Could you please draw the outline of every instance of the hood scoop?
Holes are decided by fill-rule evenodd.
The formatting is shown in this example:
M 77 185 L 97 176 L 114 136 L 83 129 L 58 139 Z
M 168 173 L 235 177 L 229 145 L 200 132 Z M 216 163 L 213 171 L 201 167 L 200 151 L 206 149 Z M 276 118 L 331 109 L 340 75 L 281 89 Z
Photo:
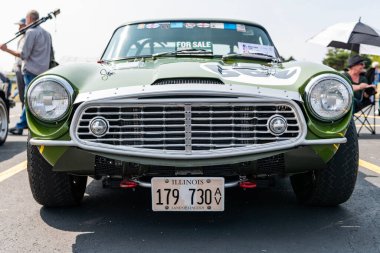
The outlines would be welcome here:
M 211 84 L 220 85 L 224 85 L 224 84 L 221 80 L 214 78 L 168 78 L 166 79 L 159 79 L 157 80 L 153 83 L 150 85 L 171 85 L 190 84 L 205 84 L 209 85 Z

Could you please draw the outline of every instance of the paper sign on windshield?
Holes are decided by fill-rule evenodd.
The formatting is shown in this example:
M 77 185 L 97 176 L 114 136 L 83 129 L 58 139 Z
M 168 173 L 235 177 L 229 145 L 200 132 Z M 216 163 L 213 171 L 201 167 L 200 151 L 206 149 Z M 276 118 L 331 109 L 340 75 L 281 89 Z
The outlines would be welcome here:
M 262 45 L 249 43 L 238 42 L 239 53 L 242 54 L 248 54 L 246 55 L 253 54 L 264 54 L 276 57 L 275 51 L 273 46 Z
M 209 41 L 177 41 L 176 43 L 176 47 L 177 51 L 182 50 L 190 49 L 201 50 L 206 50 L 212 52 L 213 48 L 213 46 L 211 42 Z

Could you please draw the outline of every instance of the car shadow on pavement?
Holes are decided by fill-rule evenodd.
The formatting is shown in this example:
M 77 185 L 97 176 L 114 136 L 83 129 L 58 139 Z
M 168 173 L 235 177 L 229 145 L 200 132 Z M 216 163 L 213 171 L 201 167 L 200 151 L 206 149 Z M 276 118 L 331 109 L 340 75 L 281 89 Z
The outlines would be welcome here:
M 21 140 L 23 141 L 18 141 L 6 142 L 2 145 L 4 146 L 0 146 L 0 162 L 2 162 L 8 160 L 21 153 L 25 151 L 27 147 L 27 145 L 25 140 Z
M 362 216 L 376 216 L 378 221 L 380 215 L 369 211 L 375 209 L 379 210 L 380 197 L 365 203 L 362 199 L 368 190 L 378 192 L 378 188 L 364 180 L 366 175 L 360 173 L 358 180 L 362 182 L 357 188 L 350 201 L 338 207 L 327 208 L 309 207 L 298 204 L 291 189 L 289 181 L 284 179 L 278 181 L 277 185 L 272 188 L 250 190 L 230 189 L 226 191 L 226 210 L 222 213 L 155 213 L 151 211 L 150 202 L 150 191 L 146 189 L 130 190 L 102 189 L 101 182 L 95 180 L 89 184 L 82 206 L 76 208 L 60 209 L 53 209 L 41 208 L 40 215 L 47 224 L 59 230 L 79 232 L 72 247 L 72 252 L 227 252 L 314 252 L 342 250 L 349 250 L 356 237 L 360 243 L 367 244 L 369 248 L 374 243 L 362 238 L 371 230 L 361 230 L 355 225 L 365 223 Z M 374 222 L 373 226 L 380 226 Z

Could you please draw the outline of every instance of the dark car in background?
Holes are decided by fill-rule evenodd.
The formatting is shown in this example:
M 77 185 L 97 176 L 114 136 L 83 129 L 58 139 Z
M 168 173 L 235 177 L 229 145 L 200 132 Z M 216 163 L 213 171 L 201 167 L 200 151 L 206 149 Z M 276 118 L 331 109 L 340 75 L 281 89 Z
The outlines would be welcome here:
M 4 144 L 7 138 L 8 133 L 9 117 L 9 109 L 13 106 L 14 102 L 9 99 L 10 95 L 11 87 L 11 83 L 10 81 L 4 74 L 0 73 L 0 146 Z

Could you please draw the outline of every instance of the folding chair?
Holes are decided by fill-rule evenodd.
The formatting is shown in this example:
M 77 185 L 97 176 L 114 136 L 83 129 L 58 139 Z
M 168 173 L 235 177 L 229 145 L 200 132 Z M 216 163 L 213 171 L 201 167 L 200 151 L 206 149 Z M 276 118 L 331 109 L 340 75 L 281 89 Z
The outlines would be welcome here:
M 372 134 L 376 134 L 376 113 L 375 115 L 376 109 L 376 101 L 374 98 L 374 101 L 369 105 L 363 108 L 358 112 L 354 114 L 354 118 L 355 122 L 359 122 L 360 126 L 357 132 L 359 136 L 362 129 L 365 128 Z M 371 117 L 373 120 L 373 124 L 371 124 Z M 371 116 L 371 114 L 372 110 L 373 112 Z

